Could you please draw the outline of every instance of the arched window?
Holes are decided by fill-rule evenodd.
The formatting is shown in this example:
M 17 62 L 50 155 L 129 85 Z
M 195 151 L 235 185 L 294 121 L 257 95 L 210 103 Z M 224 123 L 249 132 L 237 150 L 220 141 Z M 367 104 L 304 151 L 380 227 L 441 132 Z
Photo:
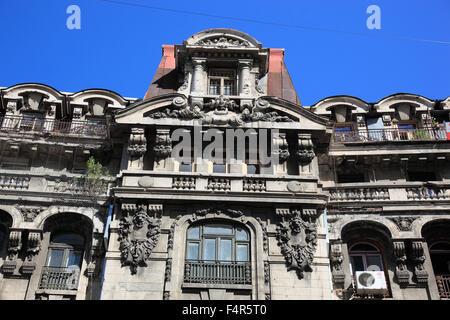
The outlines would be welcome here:
M 225 223 L 209 222 L 202 224 L 198 224 L 190 227 L 187 232 L 186 257 L 185 282 L 218 283 L 243 284 L 247 284 L 251 283 L 250 253 L 250 239 L 248 231 L 238 225 Z
M 80 235 L 72 233 L 61 233 L 53 236 L 49 248 L 49 253 L 47 259 L 47 266 L 52 267 L 65 268 L 73 266 L 81 267 L 81 259 L 83 250 L 84 242 L 84 238 Z
M 432 264 L 435 275 L 450 275 L 450 242 L 444 241 L 440 241 L 432 244 L 429 249 Z
M 52 236 L 50 243 L 45 267 L 43 269 L 39 289 L 66 290 L 75 290 L 78 288 L 78 284 L 83 255 L 84 243 L 84 237 L 74 233 L 57 233 Z
M 383 264 L 382 255 L 379 249 L 374 245 L 370 243 L 366 242 L 359 242 L 352 245 L 349 249 L 349 253 L 352 270 L 353 275 L 357 271 L 384 271 Z

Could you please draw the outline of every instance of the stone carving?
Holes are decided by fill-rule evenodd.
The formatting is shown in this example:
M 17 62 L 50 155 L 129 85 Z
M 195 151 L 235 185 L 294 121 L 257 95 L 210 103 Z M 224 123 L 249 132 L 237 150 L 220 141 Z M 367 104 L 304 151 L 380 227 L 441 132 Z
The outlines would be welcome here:
M 412 241 L 412 259 L 415 265 L 414 272 L 417 282 L 421 284 L 426 284 L 428 281 L 428 274 L 424 267 L 424 263 L 426 259 L 423 248 L 422 243 L 418 241 L 414 241 L 413 243 Z
M 284 219 L 277 228 L 277 236 L 278 244 L 281 248 L 281 252 L 284 256 L 289 270 L 295 269 L 300 280 L 303 279 L 305 271 L 312 271 L 312 265 L 317 243 L 317 233 L 315 220 L 317 216 L 310 211 L 304 210 L 300 215 L 300 211 L 292 210 L 293 214 L 288 221 Z
M 172 259 L 170 258 L 166 261 L 165 276 L 165 282 L 170 281 L 171 277 L 172 265 Z
M 344 286 L 345 278 L 345 274 L 342 268 L 342 263 L 344 259 L 342 253 L 342 245 L 340 244 L 332 244 L 330 250 L 330 260 L 332 269 L 332 273 L 333 281 L 336 285 L 337 286 L 342 287 Z
M 124 215 L 120 222 L 120 227 L 119 236 L 122 266 L 129 265 L 132 274 L 136 274 L 138 265 L 139 266 L 145 267 L 150 256 L 159 239 L 161 220 L 148 214 L 152 212 L 155 213 L 162 210 L 162 206 L 158 205 L 147 209 L 147 205 L 123 205 L 122 208 Z
M 313 145 L 310 134 L 298 134 L 298 148 L 296 151 L 296 156 L 298 160 L 301 164 L 308 164 L 314 159 L 315 155 L 313 148 Z
M 394 256 L 396 263 L 396 267 L 395 274 L 397 278 L 398 283 L 402 285 L 403 284 L 408 284 L 409 282 L 409 277 L 410 275 L 408 270 L 407 269 L 406 263 L 407 259 L 405 251 L 405 245 L 403 241 L 397 241 L 393 242 L 393 249 Z
M 153 153 L 154 151 L 155 158 L 159 160 L 168 158 L 171 154 L 172 150 L 172 142 L 170 136 L 170 130 L 162 129 L 157 129 L 156 137 L 155 140 L 155 144 L 153 148 Z
M 38 215 L 46 209 L 42 208 L 37 208 L 25 207 L 22 207 L 18 208 L 21 213 L 23 217 L 25 222 L 32 222 L 36 217 Z
M 289 148 L 287 140 L 286 135 L 285 133 L 278 133 L 278 135 L 273 138 L 274 149 L 273 153 L 278 155 L 279 161 L 280 164 L 284 163 L 290 157 Z
M 395 223 L 400 231 L 411 231 L 412 229 L 412 222 L 416 220 L 418 218 L 414 217 L 393 217 L 388 219 L 392 220 Z
M 129 141 L 128 150 L 129 154 L 135 157 L 140 157 L 144 155 L 147 150 L 147 141 L 145 135 L 145 130 L 142 128 L 133 128 L 132 127 Z
M 263 232 L 263 249 L 267 254 L 268 250 L 268 235 L 267 228 L 266 224 L 262 221 L 260 217 L 256 217 L 256 219 L 259 223 Z
M 270 283 L 270 268 L 269 261 L 264 261 L 264 279 L 266 284 Z
M 167 245 L 168 249 L 173 249 L 174 241 L 174 234 L 175 228 L 179 219 L 183 216 L 182 215 L 178 215 L 175 220 L 172 224 L 169 231 L 168 237 L 168 241 Z
M 149 176 L 143 176 L 138 179 L 138 185 L 142 187 L 149 187 L 153 186 L 154 182 L 154 178 Z
M 3 272 L 6 273 L 13 273 L 16 267 L 17 263 L 17 259 L 19 251 L 22 249 L 22 231 L 12 230 L 11 230 L 9 235 L 8 252 L 7 258 L 2 267 Z
M 197 103 L 188 104 L 180 103 L 174 101 L 179 98 L 185 99 L 181 97 L 176 97 L 172 103 L 173 108 L 165 108 L 164 110 L 154 112 L 148 115 L 151 118 L 156 119 L 171 118 L 183 120 L 201 119 L 202 124 L 208 124 L 229 125 L 235 127 L 241 126 L 248 122 L 260 121 L 269 122 L 293 122 L 293 120 L 287 116 L 282 116 L 276 111 L 270 111 L 270 103 L 263 99 L 257 99 L 254 107 L 251 103 L 247 103 L 243 106 L 239 107 L 235 101 L 225 96 L 220 96 L 216 98 L 212 98 L 207 102 L 201 104 L 201 106 Z
M 210 38 L 201 40 L 195 43 L 196 46 L 211 46 L 219 48 L 238 47 L 250 47 L 250 45 L 248 41 L 236 39 L 234 38 L 221 36 L 221 37 Z
M 163 296 L 163 300 L 169 300 L 170 298 L 170 292 L 168 291 L 164 291 Z
M 296 193 L 303 192 L 304 190 L 304 186 L 300 183 L 302 182 L 296 181 L 289 181 L 287 185 L 287 189 L 291 192 Z
M 213 206 L 206 208 L 202 208 L 194 210 L 193 215 L 193 220 L 197 220 L 197 216 L 205 216 L 208 214 L 214 214 L 218 215 L 223 214 L 227 215 L 233 218 L 237 218 L 242 217 L 247 214 L 246 213 L 245 209 L 235 209 L 227 208 L 217 206 Z

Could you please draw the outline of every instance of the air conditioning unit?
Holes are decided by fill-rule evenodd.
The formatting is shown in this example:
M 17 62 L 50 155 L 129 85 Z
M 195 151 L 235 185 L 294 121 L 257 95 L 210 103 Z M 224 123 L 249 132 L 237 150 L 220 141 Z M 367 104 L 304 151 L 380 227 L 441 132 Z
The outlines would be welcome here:
M 358 294 L 383 294 L 388 292 L 385 277 L 384 271 L 356 271 L 356 290 Z

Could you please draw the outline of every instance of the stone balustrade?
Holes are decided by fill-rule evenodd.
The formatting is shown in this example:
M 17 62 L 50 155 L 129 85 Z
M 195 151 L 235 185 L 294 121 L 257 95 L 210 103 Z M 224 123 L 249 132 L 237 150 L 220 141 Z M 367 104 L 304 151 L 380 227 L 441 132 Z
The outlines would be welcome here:
M 388 188 L 348 188 L 342 189 L 330 190 L 330 201 L 352 201 L 356 200 L 358 201 L 371 200 L 369 201 L 378 200 L 390 200 L 389 192 Z
M 266 180 L 262 179 L 245 178 L 243 181 L 243 191 L 247 191 L 260 192 L 266 191 Z
M 172 184 L 172 188 L 176 189 L 191 190 L 195 189 L 196 187 L 196 178 L 194 177 L 187 177 L 181 176 L 183 177 L 173 177 Z
M 224 178 L 212 178 L 208 179 L 207 189 L 209 190 L 218 191 L 230 191 L 231 189 L 231 183 L 230 179 Z
M 21 176 L 7 175 L 0 175 L 0 189 L 3 190 L 17 190 L 19 191 L 28 190 L 30 181 L 30 177 Z
M 407 193 L 407 198 L 409 199 L 418 200 L 422 200 L 445 199 L 450 199 L 450 189 L 448 188 L 439 188 L 421 187 L 418 187 L 414 188 L 408 188 L 406 189 Z

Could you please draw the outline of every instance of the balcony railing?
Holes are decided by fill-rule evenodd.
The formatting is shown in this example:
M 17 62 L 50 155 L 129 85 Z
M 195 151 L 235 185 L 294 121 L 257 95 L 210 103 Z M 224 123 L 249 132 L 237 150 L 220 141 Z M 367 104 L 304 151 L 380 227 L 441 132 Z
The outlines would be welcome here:
M 373 142 L 398 141 L 444 141 L 448 139 L 444 128 L 436 127 L 437 128 L 425 127 L 423 128 L 407 130 L 389 129 L 371 129 L 343 132 L 333 132 L 333 139 L 335 143 L 350 143 Z
M 185 263 L 184 283 L 221 284 L 251 284 L 251 266 L 249 262 L 211 261 L 186 260 Z
M 59 268 L 55 267 L 43 267 L 41 278 L 39 286 L 40 289 L 61 290 L 77 290 L 80 272 L 80 269 L 77 267 Z
M 440 297 L 443 298 L 450 299 L 450 274 L 448 275 L 437 275 L 435 276 L 439 292 Z
M 98 121 L 94 122 L 84 121 L 67 121 L 48 119 L 39 119 L 37 118 L 31 119 L 20 116 L 11 116 L 7 115 L 0 118 L 0 132 L 40 135 L 55 135 L 74 136 L 97 137 L 107 137 L 106 123 Z

